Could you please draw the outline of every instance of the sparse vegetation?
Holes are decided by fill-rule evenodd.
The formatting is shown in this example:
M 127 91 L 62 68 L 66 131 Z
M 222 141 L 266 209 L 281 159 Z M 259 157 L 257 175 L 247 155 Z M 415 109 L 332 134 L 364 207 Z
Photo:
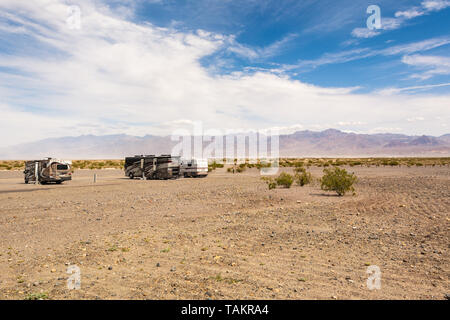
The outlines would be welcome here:
M 277 184 L 274 178 L 266 177 L 262 177 L 261 180 L 265 181 L 268 186 L 269 190 L 275 189 L 277 186 Z
M 219 163 L 214 160 L 212 163 L 208 164 L 208 172 L 214 171 L 217 168 L 223 168 L 224 166 L 224 164 L 223 163 Z
M 290 188 L 294 181 L 294 180 L 293 176 L 285 172 L 283 172 L 276 178 L 276 182 L 278 186 L 281 186 L 285 188 Z
M 345 159 L 339 158 L 332 159 L 328 158 L 313 158 L 309 159 L 289 158 L 280 158 L 279 163 L 280 167 L 321 167 L 364 166 L 368 167 L 375 166 L 404 166 L 411 167 L 415 166 L 419 167 L 426 166 L 446 166 L 450 165 L 450 157 L 444 158 L 349 158 Z M 72 169 L 108 169 L 106 168 L 122 169 L 124 165 L 124 160 L 73 160 L 72 165 Z M 237 165 L 237 158 L 235 162 L 236 167 L 235 172 L 242 172 L 248 168 L 256 168 L 258 169 L 271 167 L 273 163 L 263 160 L 259 160 L 253 163 L 247 158 L 244 163 Z M 0 162 L 0 170 L 24 170 L 24 161 L 16 160 L 5 160 Z M 223 168 L 225 164 L 214 161 L 208 165 L 209 172 L 213 171 L 217 168 Z
M 48 294 L 44 292 L 40 293 L 30 293 L 25 296 L 25 300 L 44 300 L 48 299 Z
M 295 171 L 294 179 L 297 184 L 301 186 L 307 185 L 307 184 L 311 183 L 312 179 L 312 177 L 311 173 L 307 172 L 305 168 L 301 167 L 296 167 L 294 171 Z
M 113 245 L 113 246 L 107 249 L 107 251 L 113 252 L 118 250 L 118 246 L 117 245 Z
M 340 196 L 344 195 L 349 191 L 355 192 L 353 185 L 357 180 L 357 177 L 353 173 L 349 173 L 344 169 L 336 167 L 332 169 L 324 169 L 324 175 L 321 180 L 321 189 L 325 191 L 334 191 Z
M 122 169 L 124 165 L 124 160 L 74 160 L 72 163 L 72 168 L 75 169 L 105 169 L 107 168 Z
M 348 159 L 337 158 L 333 159 L 327 158 L 295 159 L 296 158 L 282 158 L 279 163 L 281 167 L 293 167 L 304 166 L 309 167 L 313 166 L 318 167 L 329 167 L 331 166 L 335 167 L 348 166 L 352 167 L 357 166 L 364 166 L 369 167 L 373 166 L 377 167 L 382 166 L 434 166 L 439 165 L 441 166 L 450 165 L 450 158 L 445 158 L 346 158 Z
M 248 159 L 244 160 L 246 161 L 238 164 L 238 159 L 234 159 L 234 165 L 230 167 L 227 168 L 227 172 L 232 173 L 241 173 L 245 171 L 246 169 L 257 168 L 259 171 L 263 168 L 270 168 L 273 164 L 264 160 L 258 160 L 254 162 L 252 162 Z

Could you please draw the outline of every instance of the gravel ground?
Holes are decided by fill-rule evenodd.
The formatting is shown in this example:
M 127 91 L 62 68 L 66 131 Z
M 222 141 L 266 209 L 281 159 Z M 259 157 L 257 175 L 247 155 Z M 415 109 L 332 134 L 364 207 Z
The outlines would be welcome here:
M 203 179 L 184 179 L 165 181 L 126 180 L 121 170 L 77 170 L 73 180 L 62 185 L 24 185 L 21 172 L 0 171 L 0 299 L 21 299 L 35 297 L 55 299 L 443 299 L 450 292 L 449 283 L 450 169 L 446 167 L 407 168 L 349 168 L 359 177 L 355 196 L 338 197 L 321 191 L 317 183 L 306 187 L 294 186 L 290 189 L 269 190 L 255 169 L 233 175 L 220 169 Z M 381 272 L 381 289 L 369 290 L 366 284 L 368 265 L 377 265 Z M 78 266 L 81 273 L 81 289 L 69 290 L 67 268 L 73 265 Z M 320 177 L 321 169 L 312 168 L 313 176 Z M 93 173 L 97 173 L 97 183 L 93 183 Z

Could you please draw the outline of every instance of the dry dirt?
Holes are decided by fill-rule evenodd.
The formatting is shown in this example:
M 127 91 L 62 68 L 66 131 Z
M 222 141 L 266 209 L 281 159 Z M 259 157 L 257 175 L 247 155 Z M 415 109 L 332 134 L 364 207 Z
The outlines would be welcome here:
M 33 294 L 45 294 L 52 299 L 443 299 L 449 292 L 450 167 L 405 168 L 355 168 L 349 169 L 358 175 L 357 195 L 341 197 L 324 194 L 317 185 L 269 190 L 255 169 L 234 175 L 219 169 L 204 179 L 181 179 L 173 181 L 143 181 L 126 179 L 120 170 L 76 170 L 73 181 L 61 185 L 24 185 L 21 172 L 0 172 L 0 299 L 23 299 Z M 369 290 L 366 285 L 368 265 L 378 265 L 382 274 L 380 290 Z M 81 271 L 81 290 L 67 290 L 68 265 L 77 265 Z M 319 178 L 321 170 L 313 167 L 312 174 Z M 93 173 L 97 173 L 97 183 L 93 183 Z

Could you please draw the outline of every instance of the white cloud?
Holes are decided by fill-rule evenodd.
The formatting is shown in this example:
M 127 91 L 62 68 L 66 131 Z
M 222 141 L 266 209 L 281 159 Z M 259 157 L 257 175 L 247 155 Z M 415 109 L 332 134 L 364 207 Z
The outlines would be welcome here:
M 319 66 L 330 64 L 347 62 L 381 55 L 384 56 L 400 55 L 409 54 L 426 51 L 450 44 L 450 38 L 433 38 L 420 41 L 399 45 L 398 45 L 376 50 L 367 48 L 361 48 L 343 51 L 335 53 L 328 53 L 314 60 L 302 60 L 298 64 L 283 67 L 286 70 L 315 68 Z
M 427 10 L 432 11 L 436 11 L 444 9 L 448 7 L 450 7 L 450 1 L 446 0 L 426 0 L 428 1 L 424 1 L 420 4 Z
M 442 84 L 427 85 L 415 86 L 400 88 L 387 88 L 377 91 L 377 94 L 382 95 L 395 95 L 399 94 L 403 92 L 414 92 L 426 90 L 433 89 L 433 88 L 446 87 L 450 86 L 450 83 L 440 83 Z M 440 121 L 440 117 L 435 117 L 435 119 L 439 119 Z
M 400 17 L 408 19 L 411 19 L 420 16 L 424 15 L 424 12 L 419 9 L 420 8 L 415 7 L 404 11 L 399 11 L 395 13 L 395 17 Z
M 17 1 L 5 0 L 0 3 L 0 8 L 8 17 L 2 16 L 3 22 L 14 20 L 17 25 L 24 29 L 30 42 L 27 46 L 18 48 L 17 55 L 0 54 L 0 66 L 15 72 L 0 72 L 0 95 L 2 99 L 0 125 L 0 133 L 9 139 L 3 139 L 0 146 L 55 136 L 125 133 L 134 135 L 155 134 L 170 134 L 173 129 L 201 119 L 205 129 L 212 128 L 224 129 L 281 127 L 286 128 L 312 128 L 339 122 L 368 131 L 386 121 L 408 132 L 441 133 L 439 126 L 409 126 L 404 119 L 418 115 L 431 119 L 437 115 L 449 119 L 450 95 L 423 96 L 364 94 L 354 94 L 355 88 L 324 88 L 289 79 L 285 76 L 267 72 L 237 72 L 230 75 L 212 75 L 199 63 L 200 59 L 228 45 L 227 37 L 205 31 L 190 33 L 156 27 L 150 24 L 135 24 L 98 2 L 78 1 L 82 11 L 82 30 L 71 30 L 66 26 L 67 5 L 57 0 Z M 369 50 L 344 55 L 323 57 L 329 61 L 351 59 L 358 54 L 374 54 Z M 410 53 L 412 48 L 404 47 L 394 52 Z M 415 48 L 431 47 L 430 43 Z M 392 54 L 380 51 L 376 54 Z
M 412 75 L 413 78 L 418 78 L 423 80 L 428 79 L 436 75 L 450 75 L 450 57 L 436 56 L 414 55 L 409 56 L 405 56 L 402 58 L 402 62 L 409 65 L 423 69 L 427 69 L 423 73 L 417 74 Z
M 407 118 L 407 121 L 410 122 L 424 121 L 426 119 L 423 117 L 417 116 L 419 117 L 415 117 Z
M 227 38 L 228 44 L 227 50 L 250 60 L 255 60 L 269 58 L 277 54 L 292 40 L 298 36 L 295 34 L 289 34 L 282 39 L 273 43 L 268 46 L 261 48 L 254 48 L 247 46 L 241 44 L 237 42 L 233 36 Z
M 382 33 L 380 32 L 383 30 L 392 30 L 396 29 L 400 27 L 402 23 L 402 19 L 400 18 L 386 18 L 382 17 L 381 22 L 381 27 L 382 28 L 378 29 L 371 30 L 367 28 L 356 28 L 352 30 L 352 36 L 358 38 L 371 38 L 377 36 Z
M 352 35 L 355 37 L 360 38 L 370 38 L 376 36 L 380 34 L 381 33 L 375 30 L 371 30 L 367 28 L 356 28 L 352 31 Z

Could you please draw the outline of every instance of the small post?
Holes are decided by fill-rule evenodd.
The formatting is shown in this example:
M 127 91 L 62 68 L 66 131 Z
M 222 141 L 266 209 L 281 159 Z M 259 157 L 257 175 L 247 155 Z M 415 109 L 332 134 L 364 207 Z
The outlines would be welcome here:
M 94 182 L 95 184 L 97 179 L 97 175 L 95 172 L 94 174 Z
M 39 162 L 35 162 L 35 184 L 39 184 Z
M 144 165 L 144 159 L 141 159 L 141 164 L 142 176 L 142 180 L 145 180 L 145 176 Z

